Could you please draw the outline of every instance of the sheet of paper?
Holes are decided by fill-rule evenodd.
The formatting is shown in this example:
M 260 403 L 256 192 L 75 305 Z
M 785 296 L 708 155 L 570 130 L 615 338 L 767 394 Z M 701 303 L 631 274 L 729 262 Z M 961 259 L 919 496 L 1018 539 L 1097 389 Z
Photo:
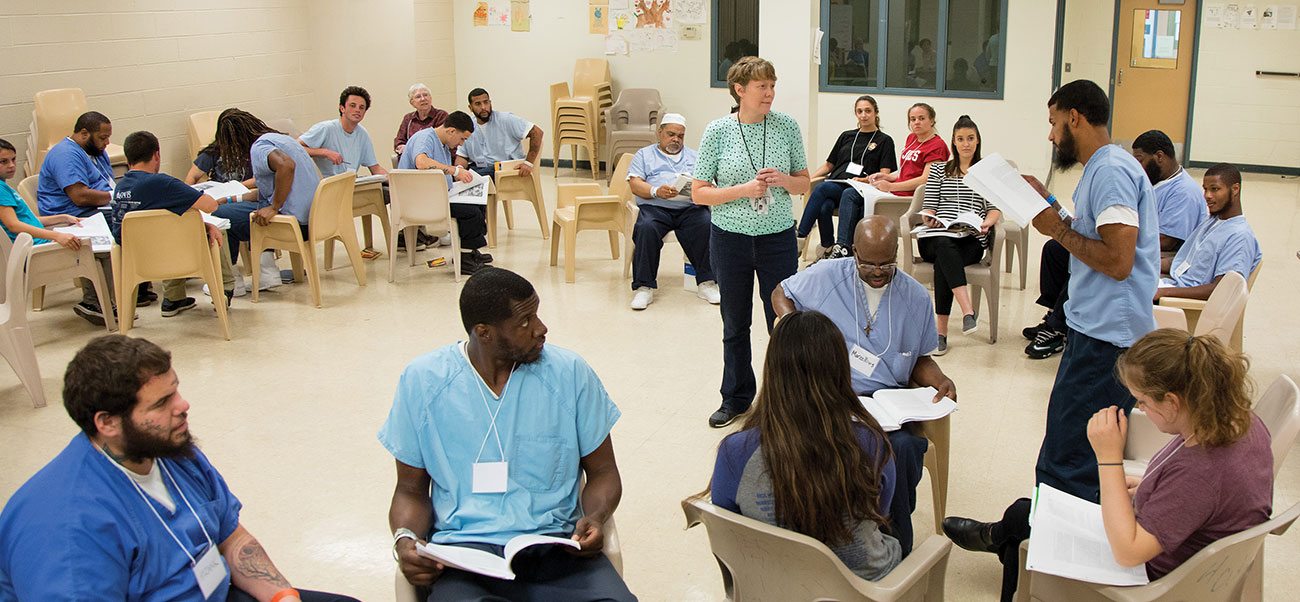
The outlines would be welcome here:
M 76 225 L 53 227 L 55 231 L 71 234 L 77 238 L 90 240 L 94 253 L 111 251 L 114 241 L 113 237 L 104 213 L 100 210 L 90 217 L 84 218 Z
M 454 181 L 448 193 L 450 202 L 455 203 L 482 205 L 486 206 L 490 179 L 474 172 L 469 172 L 474 176 L 470 183 L 465 183 L 458 181 Z
M 1238 29 L 1240 16 L 1240 5 L 1236 3 L 1229 3 L 1225 5 L 1223 13 L 1223 19 L 1220 27 L 1226 29 Z
M 1105 534 L 1100 505 L 1075 497 L 1040 483 L 1037 489 L 1033 511 L 1033 526 L 1030 536 L 1026 569 L 1088 582 L 1112 585 L 1142 585 L 1149 582 L 1144 565 L 1123 568 L 1115 560 Z
M 892 414 L 902 422 L 933 420 L 949 415 L 957 409 L 956 403 L 950 399 L 945 397 L 936 402 L 932 400 L 938 391 L 932 387 L 923 387 L 908 389 L 882 389 L 875 392 L 872 397 L 880 403 L 889 407 Z
M 889 408 L 877 401 L 872 397 L 859 397 L 860 401 L 869 414 L 875 418 L 885 432 L 892 432 L 901 429 L 901 424 L 895 416 L 890 412 Z
M 1297 5 L 1282 5 L 1278 7 L 1277 18 L 1277 28 L 1280 30 L 1295 30 L 1297 27 Z
M 865 200 L 874 204 L 877 199 L 894 197 L 889 193 L 881 191 L 872 185 L 861 181 L 850 179 L 844 179 L 842 180 L 829 180 L 832 182 L 844 183 L 854 188 Z M 865 213 L 865 215 L 870 215 L 870 213 Z
M 1027 183 L 1016 169 L 1012 167 L 997 152 L 983 158 L 970 168 L 964 180 L 967 185 L 1002 210 L 1004 215 L 1023 228 L 1029 227 L 1034 217 L 1051 206 Z
M 609 9 L 608 5 L 591 3 L 588 7 L 589 19 L 589 33 L 594 34 L 608 34 L 609 30 L 609 23 L 608 19 Z
M 230 220 L 225 218 L 218 217 L 208 213 L 200 211 L 203 221 L 216 227 L 221 230 L 228 230 L 230 227 Z
M 488 25 L 489 9 L 488 2 L 484 1 L 479 1 L 472 15 L 473 22 L 473 26 L 478 27 L 483 27 Z
M 505 580 L 512 580 L 516 577 L 507 565 L 505 559 L 485 551 L 465 547 L 427 543 L 417 547 L 417 551 L 422 555 L 435 559 L 449 566 L 478 574 Z
M 822 41 L 825 34 L 821 29 L 816 29 L 812 49 L 812 59 L 814 65 L 822 65 L 822 53 L 821 49 L 822 45 Z
M 1267 30 L 1277 30 L 1277 6 L 1273 5 L 1268 5 L 1263 8 L 1260 20 L 1260 29 Z
M 355 186 L 360 186 L 373 183 L 378 183 L 387 182 L 388 178 L 386 174 L 373 174 L 364 176 L 358 175 L 355 181 Z
M 489 0 L 488 23 L 489 26 L 508 26 L 510 19 L 509 13 L 510 7 L 508 0 Z
M 629 46 L 627 40 L 622 35 L 616 34 L 610 34 L 605 37 L 605 50 L 604 54 L 609 55 L 627 55 L 629 51 Z
M 706 0 L 672 0 L 672 8 L 673 20 L 682 23 L 705 23 L 707 18 Z
M 512 0 L 510 7 L 511 30 L 515 32 L 526 32 L 530 31 L 531 21 L 531 13 L 530 2 L 527 0 Z
M 1258 25 L 1258 14 L 1256 6 L 1252 4 L 1247 4 L 1241 9 L 1240 16 L 1239 25 L 1241 29 L 1256 29 Z
M 1224 7 L 1220 4 L 1205 5 L 1205 15 L 1203 24 L 1207 28 L 1221 28 L 1223 21 L 1223 13 Z
M 193 185 L 192 187 L 203 192 L 209 196 L 218 199 L 225 197 L 236 195 L 242 195 L 248 193 L 249 189 L 240 181 L 218 182 L 207 181 Z

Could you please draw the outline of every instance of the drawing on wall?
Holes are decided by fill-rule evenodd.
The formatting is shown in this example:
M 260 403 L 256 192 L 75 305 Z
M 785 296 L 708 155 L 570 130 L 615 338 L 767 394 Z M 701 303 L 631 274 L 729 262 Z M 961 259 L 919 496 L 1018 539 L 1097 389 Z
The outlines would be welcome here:
M 473 25 L 476 27 L 482 27 L 488 24 L 489 7 L 487 1 L 479 1 L 473 15 Z
M 508 26 L 510 23 L 510 5 L 507 0 L 494 0 L 489 2 L 488 23 L 491 26 Z
M 604 4 L 599 4 L 593 3 L 589 5 L 588 13 L 589 15 L 589 33 L 594 34 L 607 34 L 609 30 L 608 11 L 608 6 Z
M 510 10 L 510 14 L 511 30 L 517 32 L 526 32 L 530 31 L 530 24 L 531 20 L 529 0 L 512 0 Z
M 672 14 L 671 7 L 671 0 L 633 0 L 632 11 L 636 18 L 636 28 L 649 28 L 666 29 L 670 27 Z
M 1280 5 L 1277 11 L 1277 25 L 1279 30 L 1297 30 L 1297 5 Z
M 706 0 L 673 0 L 673 19 L 680 23 L 705 23 L 707 19 L 706 16 Z

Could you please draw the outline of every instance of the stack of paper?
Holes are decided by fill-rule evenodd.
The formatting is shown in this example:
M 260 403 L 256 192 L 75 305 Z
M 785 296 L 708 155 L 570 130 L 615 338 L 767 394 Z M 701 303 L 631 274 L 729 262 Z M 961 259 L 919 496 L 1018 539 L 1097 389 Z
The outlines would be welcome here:
M 208 181 L 195 184 L 191 187 L 204 192 L 208 196 L 217 199 L 225 197 L 247 194 L 250 190 L 239 181 L 219 182 Z
M 114 241 L 104 213 L 98 210 L 93 216 L 83 219 L 76 225 L 53 227 L 54 231 L 71 234 L 77 238 L 90 241 L 92 250 L 97 253 L 111 251 Z
M 999 154 L 995 153 L 983 158 L 970 168 L 963 180 L 972 189 L 996 206 L 1008 218 L 1023 228 L 1029 227 L 1034 217 L 1051 206 L 1026 182 L 1018 171 L 1010 165 Z
M 383 183 L 387 182 L 388 178 L 386 174 L 374 174 L 365 176 L 357 175 L 355 183 L 357 187 L 372 183 Z
M 1110 585 L 1143 585 L 1149 582 L 1144 563 L 1134 567 L 1123 567 L 1116 562 L 1107 539 L 1100 505 L 1076 497 L 1041 483 L 1035 490 L 1033 507 L 1031 511 L 1032 530 L 1030 535 L 1026 569 L 1087 582 Z
M 932 401 L 938 391 L 932 387 L 911 389 L 884 389 L 876 391 L 871 397 L 858 397 L 865 408 L 875 418 L 885 432 L 898 431 L 903 423 L 936 420 L 944 417 L 956 411 L 957 407 L 954 401 L 945 397 L 936 402 Z
M 216 227 L 221 230 L 228 230 L 230 227 L 230 220 L 225 218 L 218 217 L 208 213 L 200 211 L 203 221 Z
M 852 187 L 868 202 L 874 206 L 874 202 L 881 198 L 885 198 L 895 196 L 889 193 L 881 191 L 872 185 L 867 183 L 852 179 L 845 179 L 841 180 L 829 180 L 832 182 L 848 184 Z M 866 215 L 871 215 L 871 211 L 863 214 Z

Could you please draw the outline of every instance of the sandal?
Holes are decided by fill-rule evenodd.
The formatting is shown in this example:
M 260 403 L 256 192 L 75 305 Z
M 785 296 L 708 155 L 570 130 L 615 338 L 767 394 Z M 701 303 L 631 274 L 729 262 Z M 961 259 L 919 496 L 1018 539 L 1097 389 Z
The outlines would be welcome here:
M 366 260 L 372 260 L 376 259 L 383 254 L 379 251 L 370 247 L 362 249 L 360 253 L 361 257 Z

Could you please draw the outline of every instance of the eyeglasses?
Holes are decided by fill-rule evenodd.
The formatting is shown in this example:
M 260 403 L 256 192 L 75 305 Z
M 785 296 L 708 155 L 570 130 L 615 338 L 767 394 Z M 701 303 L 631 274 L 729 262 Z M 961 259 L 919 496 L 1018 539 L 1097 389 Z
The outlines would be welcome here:
M 897 266 L 897 262 L 893 262 L 881 264 L 865 263 L 866 262 L 857 261 L 857 266 L 861 269 L 867 271 L 876 271 L 889 272 L 895 270 Z

